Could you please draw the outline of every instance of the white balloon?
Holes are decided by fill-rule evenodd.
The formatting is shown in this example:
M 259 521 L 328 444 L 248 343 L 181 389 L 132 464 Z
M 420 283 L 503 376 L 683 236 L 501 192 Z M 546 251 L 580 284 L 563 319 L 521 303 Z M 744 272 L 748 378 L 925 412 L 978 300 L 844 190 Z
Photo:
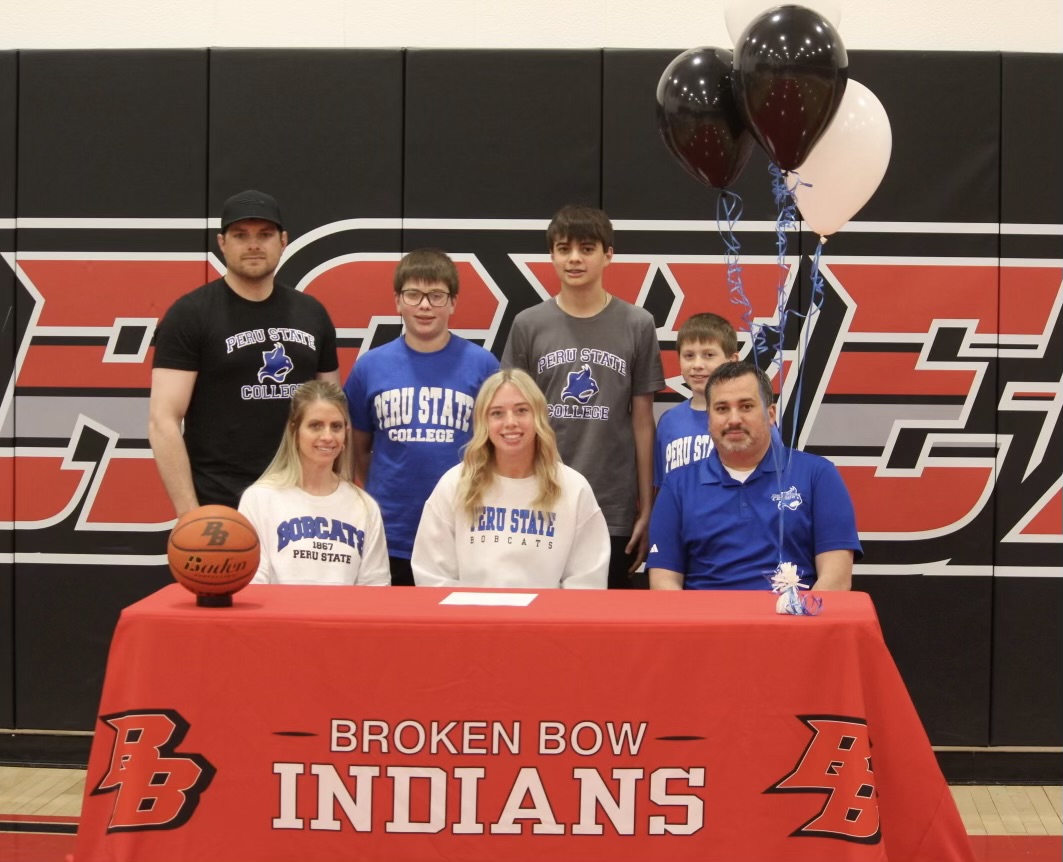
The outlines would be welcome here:
M 803 164 L 794 171 L 805 185 L 797 185 L 794 195 L 803 220 L 814 231 L 823 237 L 833 234 L 847 223 L 866 203 L 878 187 L 888 167 L 892 145 L 891 127 L 885 109 L 869 88 L 849 78 L 839 107 L 832 121 Z
M 816 11 L 829 21 L 836 30 L 840 30 L 841 16 L 841 0 L 807 0 L 807 2 L 793 3 L 778 2 L 778 0 L 733 0 L 727 6 L 724 13 L 727 29 L 733 44 L 737 46 L 743 32 L 752 21 L 766 11 L 784 5 L 796 5 Z

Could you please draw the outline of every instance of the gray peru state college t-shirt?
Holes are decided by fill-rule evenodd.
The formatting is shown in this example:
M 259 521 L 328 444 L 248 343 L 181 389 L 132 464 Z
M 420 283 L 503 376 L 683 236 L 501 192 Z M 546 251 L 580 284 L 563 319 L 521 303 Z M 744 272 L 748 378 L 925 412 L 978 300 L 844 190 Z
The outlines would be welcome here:
M 646 311 L 614 297 L 600 313 L 587 319 L 567 315 L 553 299 L 521 312 L 515 320 L 503 356 L 503 367 L 517 367 L 527 371 L 544 391 L 563 462 L 586 477 L 605 516 L 612 536 L 629 536 L 637 513 L 638 486 L 630 405 L 632 396 L 653 393 L 665 386 L 654 318 Z

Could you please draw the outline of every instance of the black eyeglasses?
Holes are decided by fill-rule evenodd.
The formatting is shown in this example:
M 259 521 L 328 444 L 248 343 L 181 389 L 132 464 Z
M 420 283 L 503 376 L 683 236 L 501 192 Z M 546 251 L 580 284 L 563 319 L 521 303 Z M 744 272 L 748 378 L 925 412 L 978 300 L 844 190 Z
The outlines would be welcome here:
M 450 292 L 443 290 L 433 290 L 428 292 L 424 292 L 414 289 L 405 289 L 399 292 L 403 302 L 409 306 L 416 306 L 420 305 L 424 298 L 427 298 L 430 305 L 434 307 L 441 307 L 445 305 L 451 297 Z

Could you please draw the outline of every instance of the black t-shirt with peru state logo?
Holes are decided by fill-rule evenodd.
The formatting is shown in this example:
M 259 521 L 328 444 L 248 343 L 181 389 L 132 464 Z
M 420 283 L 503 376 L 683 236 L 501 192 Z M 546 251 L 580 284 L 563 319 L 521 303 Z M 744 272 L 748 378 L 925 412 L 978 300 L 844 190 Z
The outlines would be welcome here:
M 276 452 L 289 410 L 291 394 L 300 384 L 338 368 L 335 329 L 324 307 L 314 298 L 277 283 L 268 299 L 258 302 L 246 300 L 230 289 L 223 279 L 215 280 L 178 299 L 164 316 L 156 331 L 153 367 L 198 372 L 184 427 L 184 437 L 191 464 L 196 493 L 200 504 L 221 504 L 236 507 L 242 492 L 259 477 Z

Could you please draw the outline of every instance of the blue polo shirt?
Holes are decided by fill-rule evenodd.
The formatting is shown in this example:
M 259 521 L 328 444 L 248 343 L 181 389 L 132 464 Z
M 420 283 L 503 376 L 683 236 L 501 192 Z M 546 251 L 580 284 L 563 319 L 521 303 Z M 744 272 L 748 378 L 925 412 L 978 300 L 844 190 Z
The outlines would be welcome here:
M 806 585 L 815 585 L 815 555 L 832 550 L 853 550 L 857 560 L 862 556 L 851 498 L 836 467 L 823 457 L 783 447 L 777 440 L 744 484 L 730 477 L 715 450 L 702 462 L 668 473 L 652 511 L 647 568 L 661 568 L 684 573 L 684 589 L 770 589 L 770 579 L 780 562 L 792 562 Z

